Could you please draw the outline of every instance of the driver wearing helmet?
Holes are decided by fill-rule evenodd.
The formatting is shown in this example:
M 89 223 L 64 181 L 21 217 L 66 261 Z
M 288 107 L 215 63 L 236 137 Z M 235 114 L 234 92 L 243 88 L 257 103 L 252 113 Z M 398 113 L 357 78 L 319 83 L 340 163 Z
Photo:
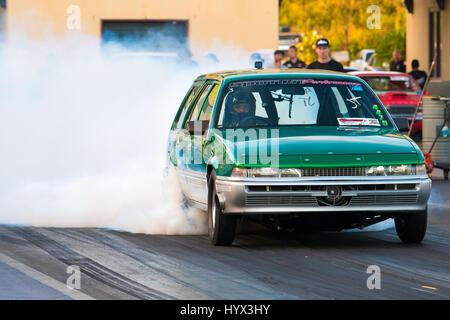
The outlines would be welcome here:
M 252 107 L 252 100 L 250 94 L 244 91 L 238 91 L 232 96 L 231 107 L 229 113 L 229 120 L 227 125 L 230 127 L 235 127 L 240 126 L 240 121 L 247 118 L 254 116 L 254 111 Z

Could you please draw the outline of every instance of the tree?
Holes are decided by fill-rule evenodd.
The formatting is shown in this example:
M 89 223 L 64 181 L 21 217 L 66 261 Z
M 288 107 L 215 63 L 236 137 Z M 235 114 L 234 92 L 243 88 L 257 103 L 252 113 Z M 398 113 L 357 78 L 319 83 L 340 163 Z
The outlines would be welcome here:
M 293 29 L 299 31 L 307 41 L 316 35 L 322 35 L 330 40 L 331 50 L 344 50 L 349 51 L 351 59 L 355 59 L 361 49 L 370 48 L 376 49 L 377 55 L 377 64 L 390 61 L 393 50 L 397 49 L 404 52 L 406 45 L 406 12 L 402 0 L 324 0 L 320 1 L 302 0 L 283 0 L 280 8 L 279 17 L 280 25 L 289 26 Z M 380 12 L 380 29 L 369 27 L 373 13 L 367 9 L 375 4 Z M 299 55 L 309 64 L 316 57 L 309 54 L 308 47 L 311 43 L 299 44 L 299 48 L 303 47 L 307 52 Z

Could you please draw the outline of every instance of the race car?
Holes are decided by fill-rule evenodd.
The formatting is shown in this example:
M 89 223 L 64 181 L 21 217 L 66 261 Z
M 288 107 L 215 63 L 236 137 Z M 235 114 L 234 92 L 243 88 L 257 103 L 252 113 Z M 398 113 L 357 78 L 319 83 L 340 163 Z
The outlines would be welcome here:
M 168 166 L 175 171 L 186 202 L 208 212 L 209 236 L 214 245 L 231 245 L 234 239 L 237 221 L 243 217 L 255 220 L 278 229 L 339 230 L 353 228 L 362 228 L 394 217 L 398 235 L 404 243 L 421 242 L 425 235 L 427 222 L 427 203 L 431 190 L 431 181 L 427 175 L 422 152 L 415 143 L 401 132 L 372 89 L 358 77 L 329 71 L 290 69 L 229 71 L 202 75 L 195 79 L 180 106 L 170 129 L 168 145 Z
M 393 118 L 407 118 L 410 124 L 411 124 L 417 104 L 420 98 L 421 93 L 421 89 L 413 77 L 405 73 L 395 72 L 371 72 L 357 71 L 350 73 L 359 77 L 366 81 L 368 84 L 375 92 Z M 419 141 L 421 140 L 422 127 L 422 107 L 420 106 L 411 132 L 411 136 L 414 140 Z

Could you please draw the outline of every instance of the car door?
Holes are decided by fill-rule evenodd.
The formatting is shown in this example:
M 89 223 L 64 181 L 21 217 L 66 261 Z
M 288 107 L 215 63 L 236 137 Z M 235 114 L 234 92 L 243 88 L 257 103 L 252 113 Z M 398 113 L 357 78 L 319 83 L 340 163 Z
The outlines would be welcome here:
M 204 80 L 200 81 L 196 81 L 191 87 L 185 97 L 180 107 L 174 120 L 169 134 L 168 145 L 168 153 L 169 161 L 176 167 L 183 167 L 184 156 L 183 152 L 185 148 L 183 143 L 186 143 L 186 136 L 182 128 L 186 115 L 195 99 L 200 92 L 205 82 Z
M 173 122 L 169 135 L 168 144 L 168 159 L 175 169 L 178 182 L 181 189 L 188 199 L 190 195 L 186 193 L 187 187 L 184 172 L 186 165 L 184 160 L 185 158 L 184 152 L 187 148 L 186 144 L 189 142 L 188 138 L 189 138 L 183 130 L 184 121 L 190 108 L 201 91 L 205 83 L 205 80 L 195 81 L 184 98 L 182 103 Z
M 201 173 L 202 181 L 197 199 L 201 203 L 207 204 L 207 192 L 208 194 L 207 185 L 207 162 L 210 155 L 206 154 L 208 150 L 207 145 L 211 141 L 206 140 L 207 132 L 202 135 L 191 136 L 191 140 L 193 144 L 194 162 L 195 170 Z M 210 123 L 213 110 L 217 97 L 220 86 L 220 83 L 213 83 L 203 103 L 198 116 L 197 120 L 208 121 L 208 128 L 210 127 Z
M 205 135 L 197 134 L 189 134 L 187 129 L 187 123 L 191 121 L 199 121 L 197 120 L 209 121 L 212 113 L 212 109 L 216 98 L 219 85 L 212 81 L 208 81 L 202 90 L 202 93 L 198 96 L 196 101 L 192 106 L 184 125 L 185 133 L 189 135 L 188 141 L 185 145 L 189 148 L 184 153 L 186 158 L 184 159 L 185 167 L 186 191 L 191 199 L 198 202 L 206 203 L 207 195 L 205 191 L 207 187 L 206 178 L 206 164 L 203 158 L 203 148 Z

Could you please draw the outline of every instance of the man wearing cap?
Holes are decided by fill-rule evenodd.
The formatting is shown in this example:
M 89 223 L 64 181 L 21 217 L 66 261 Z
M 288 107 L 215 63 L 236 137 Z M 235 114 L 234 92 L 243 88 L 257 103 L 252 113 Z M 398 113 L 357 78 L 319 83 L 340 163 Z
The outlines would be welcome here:
M 333 59 L 329 57 L 330 50 L 329 43 L 327 39 L 323 38 L 316 41 L 316 48 L 315 50 L 318 56 L 318 60 L 308 65 L 307 69 L 320 69 L 334 71 L 343 72 L 344 70 L 343 65 Z
M 298 54 L 297 49 L 295 45 L 291 45 L 288 50 L 288 54 L 289 60 L 284 63 L 283 66 L 286 68 L 304 68 L 307 66 L 306 65 L 303 61 L 298 58 Z

